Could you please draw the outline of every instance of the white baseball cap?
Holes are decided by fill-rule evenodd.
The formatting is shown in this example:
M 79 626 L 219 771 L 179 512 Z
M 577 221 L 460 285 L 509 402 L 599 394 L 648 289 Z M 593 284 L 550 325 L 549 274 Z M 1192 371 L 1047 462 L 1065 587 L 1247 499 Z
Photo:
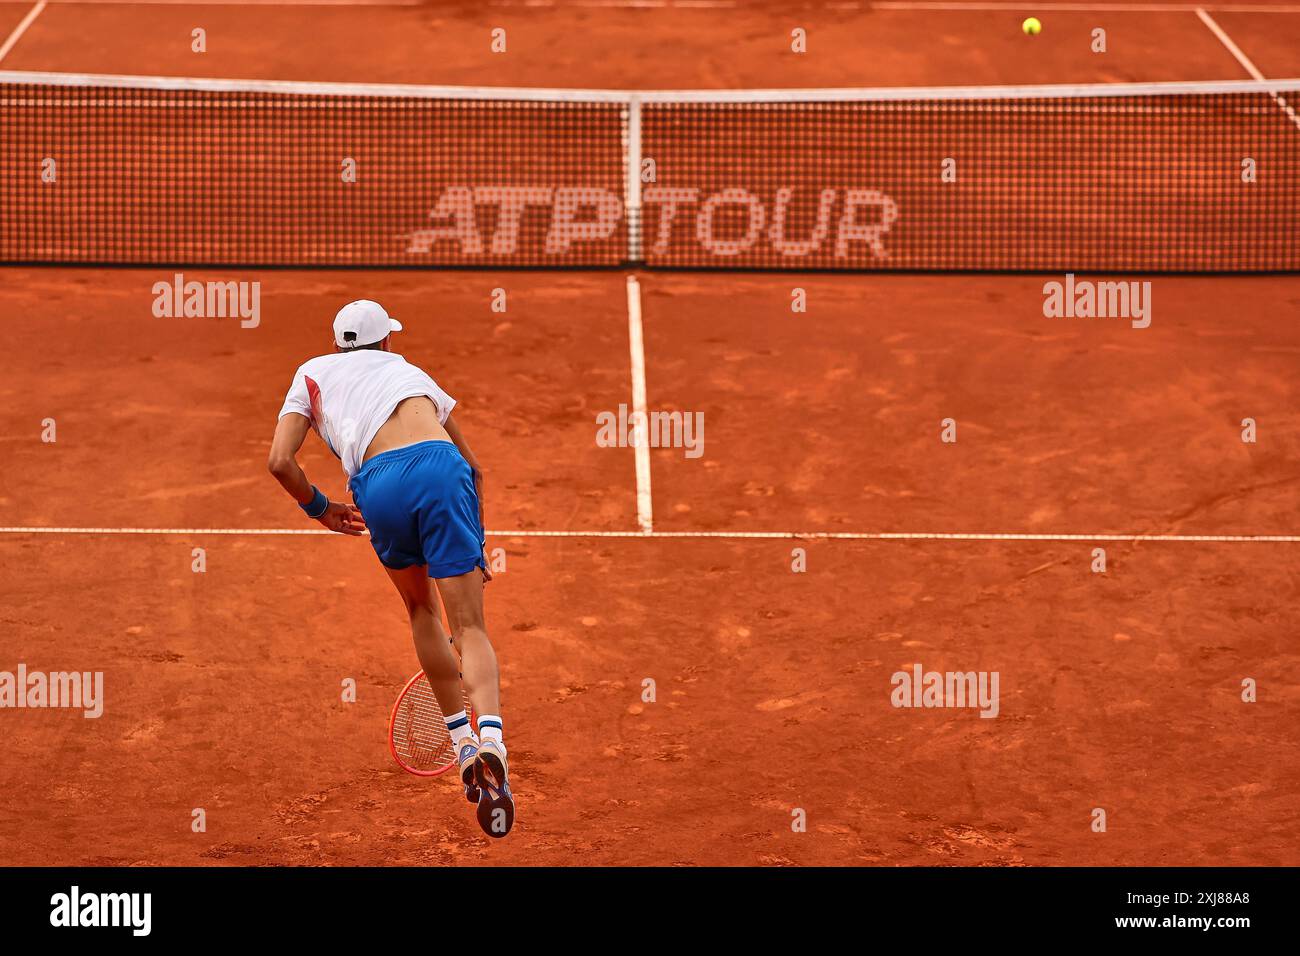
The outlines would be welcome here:
M 380 342 L 392 332 L 403 330 L 401 323 L 390 317 L 384 308 L 376 302 L 362 299 L 348 303 L 336 315 L 333 326 L 336 344 L 339 348 L 348 349 Z

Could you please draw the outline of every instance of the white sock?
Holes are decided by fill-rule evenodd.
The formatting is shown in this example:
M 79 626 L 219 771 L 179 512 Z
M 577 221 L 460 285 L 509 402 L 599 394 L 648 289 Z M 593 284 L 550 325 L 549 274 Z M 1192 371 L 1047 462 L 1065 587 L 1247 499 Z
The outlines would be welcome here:
M 502 724 L 500 716 L 484 714 L 478 717 L 479 736 L 485 740 L 493 740 L 504 748 L 502 736 Z
M 465 740 L 474 736 L 473 729 L 466 712 L 462 709 L 460 712 L 445 717 L 446 724 L 450 733 L 453 747 L 458 749 Z

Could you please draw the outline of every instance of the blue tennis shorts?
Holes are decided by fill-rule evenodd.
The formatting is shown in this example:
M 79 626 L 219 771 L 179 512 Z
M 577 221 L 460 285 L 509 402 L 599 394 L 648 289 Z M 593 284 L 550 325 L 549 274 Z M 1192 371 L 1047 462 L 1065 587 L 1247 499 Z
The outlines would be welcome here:
M 424 563 L 431 578 L 455 577 L 481 566 L 485 539 L 479 516 L 479 502 L 470 466 L 453 443 L 445 441 L 427 441 L 380 453 L 364 463 L 360 471 L 349 481 L 354 500 L 366 521 L 375 552 L 385 566 L 396 570 Z

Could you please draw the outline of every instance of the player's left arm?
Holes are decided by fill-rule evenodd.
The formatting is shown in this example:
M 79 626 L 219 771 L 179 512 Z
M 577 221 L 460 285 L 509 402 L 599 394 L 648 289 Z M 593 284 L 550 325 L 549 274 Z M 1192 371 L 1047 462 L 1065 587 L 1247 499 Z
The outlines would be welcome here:
M 480 529 L 485 528 L 484 516 L 485 514 L 483 493 L 484 475 L 483 468 L 466 440 L 453 411 L 449 413 L 443 425 L 448 434 L 470 467 L 479 504 Z M 482 571 L 485 580 L 493 580 L 485 552 Z
M 477 495 L 479 499 L 479 514 L 481 526 L 484 518 L 483 497 L 483 487 L 484 473 L 482 467 L 468 443 L 453 412 L 449 413 L 444 425 L 446 431 L 470 467 Z
M 301 414 L 290 412 L 280 418 L 275 431 L 268 459 L 268 469 L 286 491 L 294 498 L 307 514 L 331 531 L 356 536 L 366 531 L 364 520 L 359 510 L 350 504 L 331 502 L 311 483 L 296 459 L 310 426 L 309 420 Z

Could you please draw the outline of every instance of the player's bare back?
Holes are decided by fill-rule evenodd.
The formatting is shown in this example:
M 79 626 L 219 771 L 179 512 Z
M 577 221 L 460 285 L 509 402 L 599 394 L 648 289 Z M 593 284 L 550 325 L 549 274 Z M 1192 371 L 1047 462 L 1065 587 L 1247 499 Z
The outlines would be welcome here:
M 363 463 L 382 452 L 426 441 L 452 441 L 450 435 L 439 421 L 436 405 L 426 396 L 416 396 L 401 401 L 394 409 L 387 421 L 380 428 L 366 449 L 363 458 Z

